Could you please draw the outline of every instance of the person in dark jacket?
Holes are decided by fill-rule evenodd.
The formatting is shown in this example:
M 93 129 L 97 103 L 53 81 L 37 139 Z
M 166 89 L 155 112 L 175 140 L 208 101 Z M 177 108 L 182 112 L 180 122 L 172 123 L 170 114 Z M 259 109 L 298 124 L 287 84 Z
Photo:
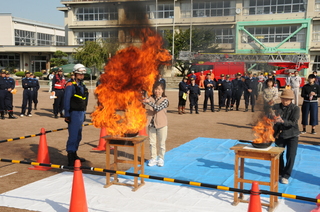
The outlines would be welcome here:
M 64 103 L 64 98 L 66 81 L 63 73 L 63 69 L 61 68 L 58 69 L 58 74 L 57 74 L 53 77 L 52 84 L 52 95 L 55 95 L 57 98 L 54 99 L 54 105 L 53 103 L 54 113 L 54 117 L 57 118 L 58 118 L 58 113 L 60 113 L 60 117 L 64 117 L 63 113 Z
M 248 73 L 248 78 L 245 79 L 244 84 L 244 89 L 245 107 L 245 111 L 243 112 L 247 112 L 248 111 L 248 107 L 249 103 L 249 101 L 252 107 L 252 112 L 254 112 L 255 100 L 255 96 L 257 88 L 257 79 L 253 78 L 252 72 L 250 70 Z
M 205 94 L 205 96 L 203 106 L 203 112 L 206 112 L 207 108 L 208 99 L 210 99 L 211 109 L 212 112 L 214 112 L 214 98 L 213 91 L 214 93 L 214 88 L 216 85 L 214 80 L 212 80 L 212 77 L 210 73 L 209 72 L 206 76 L 207 78 L 208 79 L 204 80 Z
M 225 106 L 224 104 L 225 102 L 223 97 L 224 97 L 222 89 L 222 84 L 225 80 L 225 76 L 226 75 L 222 74 L 219 76 L 221 77 L 217 82 L 218 98 L 219 107 L 217 111 L 218 112 L 222 109 L 220 108 Z
M 40 87 L 39 82 L 35 75 L 31 73 L 30 76 L 32 78 L 35 80 L 36 88 L 34 91 L 33 98 L 32 100 L 34 104 L 34 110 L 37 110 L 38 98 L 38 92 Z
M 308 118 L 310 112 L 310 120 L 309 124 L 313 127 L 312 128 L 311 134 L 316 134 L 315 130 L 315 126 L 318 125 L 318 98 L 320 95 L 320 86 L 315 83 L 316 77 L 314 74 L 309 74 L 308 79 L 309 83 L 303 86 L 301 93 L 301 97 L 303 97 L 302 112 L 302 125 L 303 129 L 301 133 L 302 134 L 306 133 L 306 125 L 308 125 Z
M 5 98 L 5 107 L 8 113 L 9 117 L 9 119 L 16 119 L 15 115 L 14 117 L 13 114 L 13 95 L 15 87 L 15 81 L 14 79 L 10 77 L 10 72 L 8 71 L 6 71 L 6 81 L 7 85 L 6 88 L 7 92 Z
M 226 75 L 226 79 L 223 83 L 222 81 L 222 86 L 223 98 L 225 102 L 224 103 L 226 106 L 226 112 L 228 112 L 231 100 L 232 94 L 232 82 L 228 79 L 230 79 L 230 75 Z
M 298 138 L 300 133 L 298 126 L 298 122 L 300 115 L 300 111 L 299 107 L 292 103 L 293 98 L 294 100 L 294 95 L 293 91 L 289 89 L 285 89 L 282 93 L 280 97 L 282 102 L 274 105 L 273 108 L 275 116 L 274 132 L 275 142 L 276 146 L 286 148 L 286 165 L 284 162 L 284 153 L 281 154 L 280 159 L 279 172 L 280 178 L 280 182 L 284 184 L 288 184 L 288 180 L 291 174 L 293 168 L 297 150 L 298 144 Z
M 238 112 L 239 108 L 240 102 L 244 87 L 244 83 L 241 77 L 241 73 L 239 71 L 236 76 L 236 79 L 232 80 L 232 97 L 230 110 L 234 110 L 233 109 L 234 104 L 236 104 L 236 109 Z
M 84 76 L 85 72 L 86 74 L 86 69 L 84 65 L 80 64 L 76 64 L 73 69 L 75 76 L 75 81 L 67 83 L 65 92 L 64 97 L 64 106 L 65 116 L 64 114 L 65 121 L 68 125 L 68 130 L 69 136 L 67 141 L 66 150 L 68 154 L 68 166 L 73 166 L 76 159 L 80 159 L 81 162 L 85 162 L 85 159 L 78 157 L 77 153 L 80 142 L 82 138 L 82 125 L 85 120 L 86 108 L 87 108 L 89 93 L 87 87 L 83 84 Z
M 198 85 L 196 84 L 195 83 L 195 79 L 191 77 L 190 79 L 191 83 L 192 84 L 188 85 L 189 94 L 190 108 L 190 113 L 191 115 L 193 111 L 193 107 L 195 107 L 196 114 L 199 114 L 198 109 L 198 99 L 201 95 L 200 89 Z
M 187 80 L 188 82 L 188 77 L 184 77 L 180 83 L 179 84 L 179 96 L 178 109 L 178 113 L 180 114 L 184 114 L 185 112 L 186 98 L 187 100 L 188 87 Z
M 25 72 L 25 76 L 22 80 L 22 86 L 24 90 L 23 93 L 23 99 L 20 117 L 22 117 L 26 116 L 25 111 L 26 113 L 26 109 L 28 109 L 27 114 L 27 116 L 31 117 L 33 115 L 31 114 L 32 108 L 32 103 L 34 96 L 34 92 L 38 89 L 37 86 L 38 86 L 37 81 L 30 77 L 30 74 L 32 74 L 28 71 Z

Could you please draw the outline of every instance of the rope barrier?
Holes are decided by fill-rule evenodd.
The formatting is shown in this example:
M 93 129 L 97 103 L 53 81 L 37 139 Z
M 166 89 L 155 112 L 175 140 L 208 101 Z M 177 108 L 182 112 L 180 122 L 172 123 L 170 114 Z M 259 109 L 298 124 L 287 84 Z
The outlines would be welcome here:
M 211 188 L 219 190 L 237 192 L 246 194 L 250 194 L 251 190 L 242 189 L 238 189 L 230 187 L 222 186 L 211 184 L 182 180 L 155 176 L 128 172 L 121 171 L 111 170 L 100 168 L 81 166 L 80 169 L 85 170 L 87 170 L 97 172 L 105 172 L 122 175 L 126 175 L 136 177 L 145 178 L 162 181 L 185 184 L 195 186 L 202 187 Z M 296 199 L 310 202 L 319 203 L 320 203 L 320 199 L 306 197 L 295 195 L 283 193 L 273 192 L 265 190 L 260 190 L 260 194 L 263 194 L 277 196 L 290 199 Z M 42 166 L 60 169 L 65 169 L 72 170 L 75 168 L 72 166 L 68 166 L 53 164 L 49 164 L 34 162 L 22 161 L 16 160 L 4 159 L 0 158 L 1 163 L 2 162 L 7 162 L 21 164 L 27 164 L 37 166 Z
M 34 137 L 42 135 L 42 133 L 37 133 L 39 134 L 35 134 L 24 136 L 13 138 L 2 140 L 0 140 L 0 143 L 8 142 L 16 140 L 19 140 L 27 138 Z M 51 130 L 45 131 L 45 133 L 57 132 L 58 131 L 66 130 L 69 128 L 59 128 L 61 129 Z M 87 123 L 89 124 L 84 124 L 81 126 L 86 126 L 93 125 L 93 123 Z

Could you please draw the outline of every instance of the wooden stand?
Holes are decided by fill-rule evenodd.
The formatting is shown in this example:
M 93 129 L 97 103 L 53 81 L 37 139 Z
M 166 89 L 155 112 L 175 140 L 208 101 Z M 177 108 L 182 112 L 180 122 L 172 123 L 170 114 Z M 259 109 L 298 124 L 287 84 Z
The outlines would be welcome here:
M 110 169 L 117 170 L 118 168 L 118 163 L 126 163 L 133 164 L 134 169 L 134 173 L 139 174 L 144 174 L 144 141 L 148 138 L 147 136 L 127 137 L 119 137 L 105 136 L 104 138 L 106 141 L 106 169 Z M 134 187 L 132 191 L 136 191 L 139 188 L 144 185 L 144 178 L 140 178 L 140 185 L 138 182 L 138 177 L 134 177 L 134 184 L 122 183 L 118 183 L 118 174 L 114 174 L 114 178 L 113 181 L 110 181 L 110 173 L 106 173 L 106 184 L 104 187 L 106 188 L 114 184 L 121 185 L 132 186 Z M 120 160 L 118 157 L 118 147 L 129 147 L 133 148 L 133 160 L 125 160 L 127 159 Z M 114 161 L 111 165 L 110 158 L 110 146 L 114 146 Z M 139 147 L 140 149 L 140 156 L 141 158 L 139 162 L 138 157 Z
M 281 154 L 284 150 L 284 148 L 276 147 L 271 147 L 270 149 L 248 148 L 244 148 L 248 145 L 238 144 L 230 148 L 230 149 L 235 151 L 235 155 L 234 178 L 234 188 L 239 188 L 238 186 L 240 183 L 240 189 L 244 189 L 244 183 L 251 183 L 257 180 L 250 180 L 244 178 L 244 162 L 245 158 L 255 159 L 260 160 L 267 160 L 271 161 L 270 174 L 270 182 L 256 181 L 261 185 L 265 185 L 270 186 L 270 191 L 274 192 L 278 192 L 279 172 L 279 159 Z M 269 212 L 272 212 L 278 204 L 278 197 L 276 196 L 270 195 L 270 200 L 269 204 L 262 203 L 262 205 L 269 207 Z M 243 199 L 243 192 L 238 197 L 238 192 L 234 192 L 234 200 L 233 205 L 237 205 L 240 202 L 249 202 Z M 239 158 L 240 160 L 240 177 L 239 174 Z

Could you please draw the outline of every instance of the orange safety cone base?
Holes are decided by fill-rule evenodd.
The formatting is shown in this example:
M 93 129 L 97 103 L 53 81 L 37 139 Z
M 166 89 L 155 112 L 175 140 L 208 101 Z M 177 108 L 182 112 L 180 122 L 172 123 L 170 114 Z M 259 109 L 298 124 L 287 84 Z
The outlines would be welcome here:
M 147 131 L 146 133 L 146 128 L 143 128 L 143 129 L 139 131 L 139 135 L 142 136 L 148 136 Z
M 82 174 L 82 170 L 80 169 L 81 165 L 80 159 L 79 161 L 78 158 L 75 162 L 74 167 L 74 172 L 72 188 L 71 195 L 70 205 L 69 212 L 88 212 L 87 202 L 86 197 L 85 191 L 84 182 Z
M 46 133 L 44 128 L 41 128 L 41 132 L 39 144 L 38 150 L 37 161 L 39 163 L 43 163 L 50 164 L 50 160 L 49 155 L 48 148 L 46 140 Z M 51 167 L 35 166 L 27 168 L 30 170 L 37 170 L 46 171 L 51 169 Z
M 103 137 L 107 135 L 106 130 L 105 126 L 104 128 L 103 126 L 100 131 L 100 135 L 99 144 L 97 147 L 91 149 L 94 150 L 105 151 L 106 149 L 106 142 L 104 138 Z
M 248 212 L 262 212 L 262 208 L 261 204 L 260 195 L 259 185 L 258 182 L 254 181 L 252 184 L 251 192 L 250 197 L 249 203 Z

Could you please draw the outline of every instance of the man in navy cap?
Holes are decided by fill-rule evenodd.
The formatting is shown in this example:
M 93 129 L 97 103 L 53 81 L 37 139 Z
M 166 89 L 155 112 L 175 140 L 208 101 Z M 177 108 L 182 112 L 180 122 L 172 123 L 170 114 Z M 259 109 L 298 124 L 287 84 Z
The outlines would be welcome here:
M 217 111 L 218 112 L 222 109 L 220 108 L 225 106 L 224 103 L 223 93 L 222 88 L 222 84 L 225 80 L 225 76 L 226 75 L 222 74 L 221 73 L 220 78 L 217 83 L 218 95 L 219 107 Z
M 228 112 L 231 100 L 232 94 L 232 82 L 228 79 L 230 79 L 230 75 L 226 75 L 226 80 L 222 82 L 222 87 L 224 103 L 226 106 L 226 112 Z
M 203 111 L 206 112 L 207 108 L 208 99 L 210 99 L 211 109 L 212 112 L 214 112 L 214 102 L 213 91 L 215 86 L 215 82 L 211 79 L 211 75 L 209 72 L 206 76 L 207 78 L 204 82 L 205 92 L 205 96 L 203 106 Z
M 5 107 L 5 97 L 7 92 L 6 87 L 5 74 L 5 70 L 2 70 L 0 76 L 0 114 L 1 114 L 0 118 L 3 119 L 4 119 Z
M 248 107 L 249 103 L 249 101 L 252 107 L 252 112 L 254 112 L 255 101 L 255 97 L 257 86 L 257 82 L 255 78 L 254 79 L 251 71 L 249 71 L 248 73 L 248 77 L 249 78 L 245 79 L 244 85 L 244 89 L 245 107 L 245 111 L 243 112 L 247 112 L 248 111 Z
M 236 79 L 232 80 L 232 95 L 231 106 L 230 110 L 234 110 L 233 109 L 234 104 L 236 104 L 236 109 L 238 112 L 239 108 L 240 102 L 242 94 L 243 94 L 244 84 L 243 80 L 241 78 L 241 74 L 239 71 L 236 76 Z
M 10 72 L 8 71 L 6 71 L 6 89 L 7 91 L 5 99 L 5 105 L 7 112 L 8 110 L 9 119 L 16 119 L 15 115 L 14 117 L 13 114 L 13 92 L 15 87 L 15 83 L 14 79 L 10 77 Z
M 25 72 L 25 76 L 22 80 L 22 86 L 24 90 L 23 93 L 23 100 L 21 112 L 20 117 L 22 117 L 26 115 L 25 113 L 27 108 L 28 108 L 27 116 L 31 117 L 33 115 L 31 114 L 32 108 L 32 102 L 34 94 L 34 92 L 37 88 L 37 83 L 34 79 L 30 77 L 30 72 L 28 71 Z

